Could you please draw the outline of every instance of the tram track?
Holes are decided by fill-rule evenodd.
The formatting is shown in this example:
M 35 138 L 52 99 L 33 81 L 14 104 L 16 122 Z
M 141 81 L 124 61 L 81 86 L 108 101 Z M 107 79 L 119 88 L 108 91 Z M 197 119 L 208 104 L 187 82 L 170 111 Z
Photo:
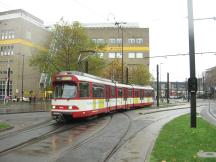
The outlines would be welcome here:
M 33 129 L 37 129 L 36 128 L 44 126 L 44 124 L 50 123 L 51 124 L 55 122 L 50 118 L 50 119 L 44 121 L 36 124 L 34 124 L 24 128 L 16 130 L 17 131 L 13 131 L 0 135 L 0 140 L 5 139 L 3 138 L 7 138 L 11 136 L 16 135 L 20 133 L 22 133 Z
M 104 162 L 115 161 L 114 159 L 113 161 L 113 156 L 115 156 L 120 150 L 124 145 L 135 138 L 136 138 L 137 135 L 144 130 L 147 129 L 156 124 L 159 122 L 163 122 L 164 119 L 170 118 L 170 116 L 168 115 L 166 115 L 162 117 L 157 119 L 158 120 L 152 120 L 152 122 L 146 125 L 132 133 L 129 137 L 125 139 L 122 139 L 120 140 L 125 142 L 120 142 L 116 144 L 116 145 L 110 153 L 103 161 Z M 151 112 L 143 114 L 142 113 L 142 117 L 140 115 L 140 118 L 145 118 L 143 117 L 149 115 L 153 114 L 160 113 L 161 113 L 164 111 L 159 111 L 155 112 Z M 177 111 L 183 109 L 181 108 L 182 109 L 175 109 L 165 110 L 168 111 Z M 151 148 L 148 148 L 147 155 L 151 150 Z M 145 157 L 143 158 L 145 159 L 144 162 L 148 157 L 148 155 Z M 185 112 L 184 112 L 182 113 L 178 114 L 181 115 L 185 114 Z M 187 108 L 183 108 L 184 109 L 189 109 Z M 126 136 L 128 135 L 124 135 L 124 137 Z M 144 154 L 143 156 L 145 156 Z
M 18 134 L 15 133 L 15 132 L 8 135 L 9 136 L 2 137 L 1 141 L 0 152 L 0 156 L 4 155 L 13 151 L 20 149 L 24 147 L 41 141 L 52 136 L 53 135 L 57 135 L 64 132 L 73 130 L 78 129 L 79 126 L 86 125 L 93 122 L 90 117 L 90 119 L 89 119 L 82 121 L 78 121 L 71 125 L 72 124 L 61 124 L 54 122 L 56 121 L 51 121 L 44 125 L 38 125 L 37 128 L 33 127 L 33 126 L 28 129 L 27 129 L 17 132 Z M 27 132 L 31 132 L 42 128 L 42 129 L 46 128 L 46 127 L 51 130 L 44 132 L 44 133 L 37 136 L 32 137 L 29 139 L 22 141 L 24 142 L 17 143 L 11 146 L 2 147 L 2 143 L 7 143 L 3 141 L 3 140 L 11 142 L 9 138 L 16 136 L 15 138 L 17 138 L 17 135 L 21 136 L 26 134 Z M 110 120 L 109 121 L 104 127 L 108 124 L 109 124 Z M 83 143 L 87 140 L 86 138 L 86 140 L 81 143 Z M 88 138 L 90 139 L 92 136 Z
M 55 125 L 57 124 L 50 121 L 45 125 L 39 125 L 36 127 L 31 127 L 31 128 L 16 132 L 13 132 L 7 136 L 4 136 L 1 140 L 0 152 L 0 156 L 4 154 L 22 147 L 36 142 L 41 140 L 47 137 L 60 131 L 63 131 L 60 129 L 64 126 L 62 125 Z M 28 137 L 25 137 L 29 135 L 32 135 Z M 20 142 L 19 140 L 20 138 Z
M 103 162 L 107 162 L 111 159 L 113 155 L 117 153 L 125 143 L 126 143 L 132 139 L 135 138 L 138 133 L 142 131 L 148 127 L 152 127 L 150 126 L 164 119 L 165 118 L 169 117 L 170 116 L 165 116 L 162 118 L 160 118 L 154 121 L 153 121 L 147 125 L 139 129 L 133 133 L 128 138 L 124 138 L 128 135 L 126 134 L 128 133 L 131 126 L 129 127 L 128 128 L 127 133 L 126 131 L 125 133 L 119 141 L 106 157 L 103 161 Z M 163 111 L 157 111 L 155 112 L 151 112 L 143 114 L 142 113 L 142 118 L 146 115 L 158 113 L 160 113 Z M 172 111 L 176 110 L 175 111 L 179 109 L 172 109 L 167 111 Z M 132 121 L 131 117 L 130 120 Z
M 122 113 L 126 116 L 127 116 L 127 117 L 129 121 L 129 122 L 128 126 L 126 130 L 123 134 L 119 140 L 115 145 L 112 150 L 108 153 L 103 161 L 106 162 L 107 162 L 110 158 L 119 148 L 120 145 L 121 147 L 121 143 L 125 143 L 124 139 L 128 133 L 130 129 L 132 124 L 132 120 L 130 116 L 125 112 Z
M 125 111 L 125 112 L 106 115 L 107 119 L 108 119 L 105 124 L 95 131 L 90 133 L 89 134 L 87 130 L 87 135 L 77 138 L 78 139 L 75 143 L 65 146 L 64 147 L 61 151 L 56 154 L 61 155 L 68 152 L 72 152 L 79 149 L 85 148 L 85 146 L 98 140 L 101 136 L 106 137 L 106 133 L 107 133 L 112 129 L 108 129 L 108 127 L 112 124 L 116 122 L 117 121 L 111 121 L 113 120 L 113 116 L 117 116 L 122 114 L 122 116 L 124 116 L 125 121 L 122 122 L 127 124 L 124 125 L 124 131 L 120 134 L 118 139 L 116 140 L 114 145 L 110 146 L 109 149 L 100 161 L 102 161 L 106 162 L 117 152 L 118 152 L 121 147 L 127 142 L 134 137 L 147 126 L 142 128 L 138 130 L 132 135 L 130 131 L 134 119 L 130 116 L 128 112 L 134 112 L 132 111 Z M 92 123 L 94 126 L 94 122 L 91 121 L 79 122 L 72 125 L 58 125 L 58 128 L 53 129 L 49 131 L 34 138 L 32 138 L 7 149 L 1 150 L 0 148 L 0 156 L 22 148 L 29 145 L 40 142 L 41 141 L 52 136 L 53 135 L 57 136 L 64 132 L 69 131 L 73 131 L 74 129 L 74 132 L 83 128 L 77 126 L 84 126 L 88 124 L 88 123 Z M 142 116 L 143 117 L 148 114 L 158 113 L 158 111 L 156 112 L 151 112 L 140 114 L 139 112 L 138 116 Z M 18 132 L 20 133 L 25 132 L 29 130 L 35 129 L 33 128 L 29 129 L 28 129 Z M 55 125 L 56 124 L 52 125 L 50 121 L 44 125 L 50 125 L 51 127 Z M 54 160 L 58 161 L 59 156 L 55 156 Z M 96 118 L 95 122 L 99 121 L 100 118 Z M 188 110 L 188 107 L 184 108 Z M 44 127 L 39 125 L 38 127 Z M 114 128 L 115 126 L 116 125 L 111 126 Z M 10 136 L 14 136 L 14 133 L 13 135 L 11 134 Z M 131 136 L 126 136 L 129 134 Z M 173 111 L 172 109 L 169 111 Z M 7 137 L 2 138 L 3 139 Z
M 135 129 L 132 129 L 132 126 L 134 118 L 133 120 L 127 113 L 131 111 L 125 111 L 127 112 L 118 113 L 114 114 L 115 118 L 119 117 L 120 115 L 122 120 L 124 117 L 124 121 L 121 121 L 120 125 L 123 124 L 124 122 L 124 126 L 121 127 L 121 134 L 119 134 L 115 136 L 115 140 L 109 137 L 114 135 L 109 132 L 114 132 L 113 127 L 114 129 L 116 122 L 116 120 L 112 121 L 113 117 L 109 124 L 107 124 L 104 128 L 99 131 L 94 133 L 94 134 L 87 137 L 78 142 L 74 145 L 73 146 L 69 146 L 61 155 L 61 156 L 54 160 L 58 161 L 57 162 L 66 160 L 63 158 L 67 157 L 71 157 L 67 159 L 76 160 L 82 161 L 86 161 L 85 157 L 81 157 L 86 155 L 87 154 L 94 154 L 96 150 L 99 151 L 97 157 L 94 158 L 96 159 L 88 159 L 88 161 L 94 161 L 92 160 L 99 161 L 108 162 L 117 151 L 127 142 L 133 138 L 140 132 L 147 127 L 151 126 L 151 124 L 158 122 L 163 119 L 168 117 L 167 116 L 163 118 L 153 122 L 137 130 Z M 145 114 L 142 114 L 142 118 L 146 115 L 153 114 L 159 112 L 149 112 Z M 106 147 L 106 151 L 101 154 L 99 152 L 104 149 L 104 145 Z M 115 141 L 111 145 L 109 141 L 113 141 L 111 140 Z M 133 132 L 134 130 L 136 131 L 132 133 L 130 132 L 131 128 Z M 183 109 L 188 109 L 188 107 L 187 107 Z M 116 126 L 117 128 L 119 125 Z M 172 111 L 174 110 L 169 110 Z

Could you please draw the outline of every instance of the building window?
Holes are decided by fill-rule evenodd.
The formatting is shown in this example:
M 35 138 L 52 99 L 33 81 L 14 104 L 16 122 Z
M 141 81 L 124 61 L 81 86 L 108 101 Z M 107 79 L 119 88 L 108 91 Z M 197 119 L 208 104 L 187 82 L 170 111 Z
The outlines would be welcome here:
M 143 39 L 141 38 L 137 38 L 136 40 L 136 44 L 143 44 Z
M 3 50 L 4 50 L 2 45 L 1 48 L 1 56 L 3 56 Z
M 128 40 L 128 44 L 135 44 L 135 39 L 133 38 L 129 38 Z
M 122 58 L 122 53 L 116 53 L 116 58 Z
M 5 94 L 5 90 L 6 82 L 4 81 L 0 81 L 0 100 L 4 100 Z M 9 96 L 12 96 L 12 81 L 10 81 L 9 86 Z
M 14 46 L 12 45 L 10 49 L 12 49 L 10 51 L 10 55 L 14 55 Z
M 115 58 L 115 53 L 109 53 L 108 56 L 110 58 Z
M 7 46 L 8 50 L 7 48 L 7 55 L 11 55 L 10 54 L 11 49 L 10 51 L 11 47 L 12 46 Z
M 135 58 L 135 53 L 128 53 L 128 58 Z
M 15 35 L 13 30 L 3 30 L 2 32 L 1 30 L 0 36 L 2 40 L 7 39 L 14 39 L 15 36 L 13 35 Z
M 8 39 L 8 31 L 5 31 L 4 37 L 5 35 L 5 37 L 3 38 Z
M 136 53 L 136 58 L 143 58 L 143 53 Z
M 4 55 L 7 55 L 7 46 L 5 46 L 3 47 Z
M 97 39 L 97 43 L 100 44 L 101 44 L 105 43 L 104 39 Z
M 110 38 L 109 41 L 110 44 L 115 44 L 116 42 L 117 41 L 113 38 Z
M 9 30 L 9 39 L 14 39 L 15 38 L 14 33 L 15 32 L 11 30 L 10 32 Z
M 91 38 L 92 42 L 97 43 L 97 39 L 92 39 Z
M 116 41 L 117 44 L 121 44 L 122 43 L 122 39 L 121 38 L 117 38 Z
M 1 34 L 1 39 L 4 40 L 6 38 L 4 37 L 5 33 L 3 31 Z
M 12 45 L 10 46 L 1 46 L 0 49 L 0 55 L 2 56 L 13 55 L 14 53 L 14 46 Z
M 104 53 L 98 53 L 99 58 L 103 58 L 104 57 Z
M 27 31 L 26 34 L 26 39 L 31 40 L 31 32 Z

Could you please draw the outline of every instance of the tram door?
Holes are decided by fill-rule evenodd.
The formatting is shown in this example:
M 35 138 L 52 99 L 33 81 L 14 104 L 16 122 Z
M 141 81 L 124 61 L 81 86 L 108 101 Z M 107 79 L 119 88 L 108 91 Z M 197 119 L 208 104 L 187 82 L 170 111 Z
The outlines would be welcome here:
M 105 89 L 106 89 L 105 95 L 105 99 L 107 110 L 108 112 L 112 111 L 110 109 L 111 104 L 110 106 L 110 93 L 111 89 L 110 86 L 106 85 Z
M 128 89 L 127 88 L 123 88 L 123 92 L 124 104 L 124 109 L 128 109 L 129 107 L 127 99 L 128 99 Z

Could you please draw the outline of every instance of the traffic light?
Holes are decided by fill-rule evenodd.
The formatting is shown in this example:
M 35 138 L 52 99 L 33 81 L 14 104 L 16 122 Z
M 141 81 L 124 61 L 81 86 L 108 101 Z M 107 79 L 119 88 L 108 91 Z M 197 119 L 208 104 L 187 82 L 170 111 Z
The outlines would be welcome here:
M 191 92 L 197 92 L 197 78 L 189 78 L 188 81 L 188 91 Z

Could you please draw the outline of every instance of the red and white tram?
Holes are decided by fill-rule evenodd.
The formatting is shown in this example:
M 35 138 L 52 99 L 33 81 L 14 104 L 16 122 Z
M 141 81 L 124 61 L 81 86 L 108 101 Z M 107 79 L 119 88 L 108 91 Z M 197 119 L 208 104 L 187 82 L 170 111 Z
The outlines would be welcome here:
M 66 72 L 61 72 L 55 75 L 52 80 L 52 84 L 54 89 L 54 97 L 52 100 L 52 108 L 51 113 L 54 119 L 58 121 L 65 119 L 76 118 L 81 118 L 93 116 L 102 113 L 108 113 L 108 112 L 120 109 L 128 109 L 136 107 L 152 106 L 153 102 L 154 92 L 150 86 L 144 86 L 130 85 L 120 84 L 111 80 L 106 79 L 98 77 L 84 73 L 72 71 L 64 71 Z

